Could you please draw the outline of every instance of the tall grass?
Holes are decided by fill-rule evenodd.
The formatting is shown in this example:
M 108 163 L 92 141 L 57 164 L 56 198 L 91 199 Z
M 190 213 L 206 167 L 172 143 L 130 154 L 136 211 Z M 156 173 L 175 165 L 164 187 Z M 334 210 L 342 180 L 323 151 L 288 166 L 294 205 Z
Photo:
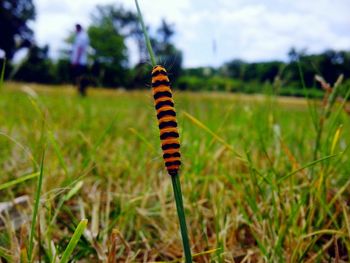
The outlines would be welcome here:
M 349 158 L 350 130 L 349 115 L 343 111 L 344 102 L 336 100 L 325 123 L 316 160 L 314 158 L 314 149 L 317 130 L 314 125 L 324 106 L 320 100 L 311 101 L 314 113 L 310 114 L 307 101 L 300 99 L 289 99 L 266 96 L 250 96 L 215 93 L 209 94 L 178 92 L 176 96 L 183 157 L 183 172 L 186 176 L 186 183 L 182 185 L 185 206 L 194 261 L 205 262 L 237 262 L 241 261 L 296 262 L 349 261 L 350 248 L 349 205 L 350 165 Z M 74 90 L 67 87 L 48 88 L 43 86 L 27 85 L 37 93 L 41 109 L 46 115 L 45 129 L 42 129 L 43 117 L 22 89 L 22 84 L 5 83 L 0 99 L 0 134 L 0 162 L 1 170 L 0 185 L 11 182 L 0 189 L 1 203 L 22 195 L 35 196 L 38 176 L 22 181 L 15 181 L 26 175 L 38 174 L 43 146 L 41 138 L 43 131 L 48 139 L 45 154 L 45 166 L 33 249 L 34 261 L 39 259 L 39 251 L 42 262 L 50 262 L 62 256 L 82 218 L 87 218 L 89 222 L 71 254 L 69 259 L 76 260 L 88 259 L 92 261 L 114 259 L 121 262 L 135 262 L 174 261 L 181 258 L 183 248 L 178 236 L 178 228 L 174 221 L 177 215 L 173 207 L 172 183 L 164 178 L 164 167 L 160 156 L 158 132 L 151 104 L 152 99 L 148 92 L 91 91 L 88 97 L 83 101 L 76 97 Z M 22 248 L 28 248 L 32 209 L 21 209 L 20 214 L 25 221 L 20 229 L 14 230 L 12 222 L 14 214 L 5 215 L 1 212 L 0 227 L 0 258 L 4 261 L 16 261 Z M 56 143 L 51 143 L 50 135 Z

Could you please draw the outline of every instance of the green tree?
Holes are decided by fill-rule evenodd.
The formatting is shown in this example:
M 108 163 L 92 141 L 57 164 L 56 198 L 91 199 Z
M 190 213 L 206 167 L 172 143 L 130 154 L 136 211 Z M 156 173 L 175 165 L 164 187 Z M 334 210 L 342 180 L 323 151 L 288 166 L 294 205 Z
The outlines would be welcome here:
M 55 81 L 53 75 L 52 71 L 53 69 L 53 65 L 51 61 L 48 56 L 49 48 L 47 45 L 43 47 L 38 46 L 34 45 L 29 48 L 27 58 L 23 61 L 18 70 L 13 77 L 14 79 L 27 82 L 47 83 L 51 83 Z
M 242 60 L 238 59 L 235 59 L 225 64 L 224 65 L 221 71 L 225 75 L 235 79 L 243 79 L 244 73 L 247 63 Z
M 151 42 L 155 53 L 159 60 L 159 63 L 164 65 L 168 68 L 171 73 L 173 77 L 172 81 L 174 81 L 178 78 L 181 73 L 182 67 L 182 52 L 173 44 L 171 40 L 174 34 L 175 34 L 174 25 L 169 24 L 165 19 L 163 19 L 160 26 L 157 30 L 157 34 L 156 37 L 151 38 Z
M 11 60 L 16 50 L 22 47 L 28 47 L 32 41 L 33 37 L 33 32 L 28 25 L 28 21 L 35 19 L 35 8 L 32 0 L 0 0 L 0 49 L 4 50 L 7 58 Z
M 303 71 L 308 69 L 302 64 L 306 62 L 305 61 L 304 59 L 306 55 L 306 49 L 302 49 L 298 50 L 293 47 L 289 50 L 288 54 L 289 62 L 287 66 L 286 67 L 284 74 L 284 78 L 286 82 L 286 85 L 290 86 L 297 89 L 302 89 L 302 83 L 299 69 L 300 67 Z M 307 83 L 306 87 L 307 86 L 311 85 L 308 80 Z M 312 78 L 313 80 L 313 75 Z
M 303 76 L 303 81 L 308 89 L 316 85 L 315 80 L 315 74 L 322 75 L 326 81 L 332 84 L 336 81 L 340 74 L 344 74 L 345 79 L 350 77 L 350 52 L 344 51 L 327 50 L 321 53 L 317 54 L 307 54 L 305 49 L 299 51 L 293 48 L 288 53 L 290 60 L 290 62 L 286 68 L 285 77 L 290 85 L 301 88 L 301 78 Z M 299 66 L 303 75 L 301 76 L 299 72 Z
M 157 34 L 154 36 L 150 36 L 151 44 L 156 56 L 158 63 L 164 65 L 168 70 L 171 74 L 171 82 L 176 82 L 177 81 L 182 69 L 181 67 L 182 63 L 182 52 L 175 47 L 171 40 L 172 37 L 175 33 L 174 26 L 168 23 L 163 19 L 160 26 L 157 30 Z M 137 17 L 135 17 L 135 22 L 132 33 L 130 37 L 137 41 L 136 42 L 138 47 L 139 55 L 139 61 L 133 70 L 133 86 L 138 88 L 143 86 L 149 82 L 149 68 L 145 66 L 145 62 L 149 61 L 149 57 L 147 49 L 145 45 L 144 37 L 138 21 Z M 151 31 L 147 29 L 148 32 Z
M 106 5 L 102 6 L 98 6 L 92 16 L 92 24 L 88 29 L 91 45 L 95 50 L 93 57 L 95 62 L 93 67 L 98 76 L 98 78 L 103 85 L 116 86 L 121 85 L 129 87 L 137 87 L 144 86 L 149 77 L 149 73 L 145 67 L 144 63 L 148 59 L 148 55 L 143 36 L 136 13 L 126 10 L 121 6 Z M 152 38 L 152 45 L 160 62 L 169 68 L 174 80 L 180 74 L 182 61 L 182 54 L 171 41 L 174 31 L 173 26 L 163 20 L 161 25 L 157 31 L 157 35 Z M 128 50 L 125 43 L 127 39 L 134 40 L 137 46 L 139 54 L 139 61 L 132 71 L 128 71 Z
M 92 25 L 88 28 L 88 32 L 90 39 L 90 43 L 95 52 L 92 57 L 94 61 L 94 70 L 100 83 L 107 86 L 118 86 L 122 85 L 124 86 L 128 84 L 128 73 L 127 69 L 128 65 L 128 59 L 127 48 L 125 44 L 125 35 L 131 34 L 126 31 L 126 25 L 128 25 L 129 21 L 133 19 L 133 15 L 128 11 L 125 10 L 121 7 L 117 8 L 112 5 L 107 5 L 105 6 L 98 6 L 92 16 Z

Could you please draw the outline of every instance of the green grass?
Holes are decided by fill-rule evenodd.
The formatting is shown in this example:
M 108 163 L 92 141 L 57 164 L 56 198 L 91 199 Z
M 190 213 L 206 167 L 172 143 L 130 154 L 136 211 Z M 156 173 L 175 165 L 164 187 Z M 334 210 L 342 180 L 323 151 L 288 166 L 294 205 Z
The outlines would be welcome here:
M 92 263 L 100 260 L 115 259 L 121 262 L 181 261 L 182 249 L 175 204 L 173 198 L 171 181 L 165 171 L 160 149 L 157 123 L 150 91 L 131 92 L 100 90 L 90 90 L 87 98 L 79 98 L 72 89 L 65 87 L 50 88 L 33 85 L 5 83 L 0 96 L 0 202 L 10 201 L 19 196 L 28 195 L 32 206 L 39 205 L 35 233 L 30 235 L 32 211 L 22 210 L 28 220 L 15 232 L 8 217 L 0 228 L 0 259 L 16 261 L 20 252 L 25 255 L 30 248 L 30 236 L 34 237 L 32 253 L 35 259 L 50 263 L 62 257 L 80 221 L 86 218 L 89 222 L 79 239 L 75 239 L 74 249 L 68 251 L 71 259 L 89 259 Z M 191 247 L 195 262 L 230 262 L 243 260 L 279 262 L 318 262 L 341 259 L 348 262 L 350 250 L 349 202 L 350 186 L 350 165 L 348 147 L 350 143 L 350 116 L 343 112 L 337 101 L 322 124 L 322 136 L 317 137 L 319 121 L 324 111 L 321 101 L 307 102 L 301 99 L 219 93 L 187 93 L 175 92 L 183 160 L 182 172 L 180 177 Z M 39 204 L 37 188 L 43 149 L 46 143 L 44 170 Z
M 68 262 L 71 255 L 76 246 L 88 223 L 86 219 L 82 219 L 78 225 L 72 237 L 67 246 L 67 247 L 63 253 L 60 263 L 66 263 Z M 54 260 L 53 262 L 55 262 Z

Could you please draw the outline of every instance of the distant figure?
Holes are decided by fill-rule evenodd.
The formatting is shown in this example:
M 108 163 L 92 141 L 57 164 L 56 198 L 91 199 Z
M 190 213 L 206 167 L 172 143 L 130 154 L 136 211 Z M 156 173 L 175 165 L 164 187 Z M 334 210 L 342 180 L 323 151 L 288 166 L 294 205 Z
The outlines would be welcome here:
M 86 90 L 88 85 L 87 70 L 87 55 L 89 44 L 89 37 L 80 24 L 75 24 L 76 34 L 72 48 L 71 59 L 72 72 L 73 74 L 74 83 L 77 87 L 78 91 L 81 96 L 86 96 Z
M 4 59 L 6 55 L 5 51 L 4 50 L 0 48 L 0 59 Z

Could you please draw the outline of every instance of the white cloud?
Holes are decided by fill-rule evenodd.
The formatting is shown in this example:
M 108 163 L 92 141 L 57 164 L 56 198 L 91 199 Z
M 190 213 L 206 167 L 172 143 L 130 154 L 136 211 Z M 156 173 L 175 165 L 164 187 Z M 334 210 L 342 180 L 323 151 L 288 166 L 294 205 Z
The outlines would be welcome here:
M 292 46 L 299 48 L 306 48 L 311 52 L 320 52 L 327 48 L 349 49 L 350 45 L 350 35 L 339 32 L 334 29 L 341 27 L 349 33 L 350 27 L 343 26 L 350 21 L 346 16 L 344 10 L 346 0 L 335 4 L 329 1 L 320 1 L 320 4 L 309 4 L 314 1 L 305 1 L 309 3 L 304 5 L 304 1 L 293 1 L 293 4 L 288 4 L 284 1 L 265 1 L 263 5 L 260 1 L 242 1 L 220 0 L 217 10 L 209 15 L 207 10 L 202 13 L 202 24 L 204 20 L 206 25 L 200 27 L 206 33 L 191 30 L 191 24 L 187 24 L 187 29 L 192 32 L 196 32 L 197 36 L 204 42 L 208 41 L 208 38 L 215 37 L 218 43 L 218 63 L 235 58 L 241 58 L 252 61 L 256 60 L 285 59 L 288 51 Z M 197 52 L 193 49 L 200 47 L 198 42 L 195 47 L 188 47 L 188 57 L 196 56 Z M 213 64 L 213 60 L 208 56 L 202 56 L 201 62 L 204 64 Z M 335 12 L 329 16 L 331 10 Z M 212 35 L 209 34 L 214 31 Z
M 290 47 L 305 48 L 310 52 L 319 52 L 328 48 L 343 49 L 350 49 L 350 20 L 348 14 L 348 0 L 331 1 L 327 0 L 310 1 L 298 0 L 293 1 L 275 0 L 264 1 L 252 0 L 219 0 L 215 1 L 203 0 L 182 0 L 172 1 L 156 0 L 148 1 L 139 1 L 146 23 L 151 25 L 154 30 L 159 25 L 162 18 L 166 18 L 168 22 L 175 24 L 176 32 L 175 40 L 178 47 L 183 50 L 185 66 L 218 65 L 234 58 L 240 58 L 252 61 L 256 60 L 285 59 Z M 119 1 L 101 0 L 35 0 L 38 14 L 34 29 L 39 44 L 49 43 L 54 55 L 62 45 L 64 39 L 77 21 L 87 26 L 90 22 L 90 15 L 97 4 L 123 4 L 126 8 L 135 10 L 134 1 L 126 0 Z M 217 45 L 217 52 L 213 53 L 213 43 L 214 39 Z

